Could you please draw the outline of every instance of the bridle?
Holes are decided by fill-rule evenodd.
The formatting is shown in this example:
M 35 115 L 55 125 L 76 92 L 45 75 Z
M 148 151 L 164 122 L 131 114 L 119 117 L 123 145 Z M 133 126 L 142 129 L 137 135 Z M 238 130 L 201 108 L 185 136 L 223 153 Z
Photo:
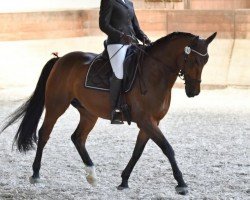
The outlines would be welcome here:
M 185 73 L 185 66 L 188 60 L 189 55 L 192 51 L 193 52 L 199 55 L 200 56 L 204 57 L 208 55 L 208 52 L 207 52 L 204 54 L 201 53 L 195 50 L 188 46 L 187 45 L 184 49 L 184 65 L 178 74 L 179 78 L 185 81 L 186 82 L 184 83 L 189 85 L 193 83 L 201 83 L 201 79 L 194 79 L 190 77 L 190 76 Z
M 134 44 L 135 47 L 148 56 L 159 63 L 167 67 L 168 71 L 176 75 L 181 79 L 185 81 L 185 84 L 200 83 L 201 83 L 201 80 L 199 79 L 192 79 L 189 75 L 185 74 L 185 66 L 188 60 L 188 57 L 191 52 L 193 52 L 199 55 L 200 56 L 204 57 L 208 55 L 208 53 L 203 54 L 199 52 L 188 46 L 187 45 L 184 49 L 184 65 L 180 71 L 180 72 L 175 73 L 177 72 L 175 71 L 170 67 L 162 61 L 159 59 L 153 56 L 148 54 L 145 50 L 139 47 L 138 44 Z

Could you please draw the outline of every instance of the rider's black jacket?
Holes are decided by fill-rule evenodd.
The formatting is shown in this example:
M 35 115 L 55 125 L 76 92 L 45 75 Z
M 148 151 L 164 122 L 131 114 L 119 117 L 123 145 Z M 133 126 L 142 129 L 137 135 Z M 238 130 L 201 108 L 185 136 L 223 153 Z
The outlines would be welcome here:
M 99 26 L 102 31 L 108 35 L 108 38 L 107 43 L 110 44 L 123 44 L 123 42 L 121 38 L 123 34 L 129 35 L 133 37 L 138 39 L 143 42 L 143 39 L 147 37 L 140 28 L 139 25 L 138 20 L 137 20 L 132 2 L 128 0 L 125 0 L 124 4 L 122 0 L 101 0 L 101 3 L 99 17 Z

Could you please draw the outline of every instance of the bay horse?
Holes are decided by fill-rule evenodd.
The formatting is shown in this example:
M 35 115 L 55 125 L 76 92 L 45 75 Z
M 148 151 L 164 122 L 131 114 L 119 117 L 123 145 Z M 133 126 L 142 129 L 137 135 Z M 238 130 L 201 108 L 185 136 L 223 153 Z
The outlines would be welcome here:
M 110 96 L 108 92 L 100 91 L 87 88 L 83 86 L 88 69 L 96 54 L 80 52 L 71 52 L 59 58 L 53 58 L 47 62 L 42 71 L 34 92 L 28 100 L 12 114 L 10 119 L 4 127 L 2 131 L 14 123 L 20 118 L 23 118 L 14 139 L 19 151 L 25 152 L 33 148 L 35 143 L 37 143 L 37 149 L 35 159 L 33 165 L 33 174 L 30 178 L 31 183 L 35 183 L 39 182 L 39 172 L 41 165 L 41 161 L 43 150 L 49 138 L 53 128 L 57 120 L 67 109 L 75 98 L 78 102 L 75 106 L 80 114 L 80 121 L 76 129 L 71 138 L 85 165 L 86 175 L 87 180 L 91 185 L 96 185 L 97 179 L 94 165 L 85 147 L 86 140 L 88 135 L 93 128 L 98 118 L 110 119 L 111 108 L 110 101 Z M 194 97 L 200 93 L 201 74 L 204 66 L 207 62 L 209 57 L 207 50 L 209 45 L 216 36 L 216 32 L 206 39 L 189 33 L 175 32 L 157 40 L 144 50 L 144 58 L 142 62 L 142 75 L 140 79 L 144 80 L 147 93 L 143 95 L 140 90 L 140 81 L 138 76 L 131 91 L 125 94 L 126 102 L 130 105 L 132 121 L 138 125 L 139 131 L 135 147 L 131 159 L 122 173 L 122 182 L 118 187 L 119 190 L 128 188 L 128 180 L 134 167 L 141 155 L 149 139 L 153 140 L 160 148 L 169 160 L 173 171 L 173 175 L 177 182 L 176 190 L 178 194 L 186 195 L 188 191 L 187 185 L 184 180 L 175 158 L 174 150 L 158 127 L 161 119 L 165 116 L 169 109 L 171 97 L 171 90 L 178 76 L 181 76 L 185 82 L 185 92 L 188 97 Z M 45 106 L 45 117 L 42 125 L 38 133 L 38 140 L 36 132 L 39 120 L 43 112 Z

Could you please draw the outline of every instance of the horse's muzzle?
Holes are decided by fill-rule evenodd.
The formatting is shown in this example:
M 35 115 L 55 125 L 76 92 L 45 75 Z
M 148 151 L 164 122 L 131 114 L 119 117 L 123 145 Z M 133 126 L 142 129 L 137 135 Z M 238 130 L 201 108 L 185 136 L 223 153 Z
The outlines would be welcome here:
M 190 98 L 195 96 L 195 95 L 191 93 L 187 93 L 186 91 L 186 95 Z
M 187 87 L 186 85 L 185 90 L 186 94 L 189 98 L 199 95 L 200 91 L 201 90 L 195 89 L 192 87 Z

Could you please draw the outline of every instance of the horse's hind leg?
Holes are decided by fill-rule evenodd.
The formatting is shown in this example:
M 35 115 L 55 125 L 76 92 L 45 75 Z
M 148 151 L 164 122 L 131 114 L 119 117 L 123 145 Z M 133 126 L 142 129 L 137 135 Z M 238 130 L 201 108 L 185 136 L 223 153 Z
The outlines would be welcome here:
M 80 121 L 77 128 L 73 134 L 72 134 L 71 138 L 73 142 L 85 165 L 86 177 L 87 180 L 91 185 L 96 186 L 97 182 L 97 179 L 94 165 L 86 149 L 85 145 L 88 135 L 93 128 L 98 118 L 98 117 L 95 116 L 91 114 L 86 110 L 83 108 L 78 108 L 78 109 L 80 113 Z
M 122 173 L 121 178 L 122 176 L 122 183 L 118 186 L 118 190 L 122 190 L 128 188 L 128 180 L 133 169 L 135 165 L 139 159 L 149 139 L 149 137 L 142 131 L 140 131 L 138 135 L 135 147 L 131 158 L 129 162 L 126 167 Z
M 61 103 L 53 104 L 56 102 L 54 101 L 50 101 L 48 106 L 47 104 L 46 107 L 46 111 L 44 121 L 39 131 L 38 136 L 38 142 L 36 154 L 35 159 L 33 165 L 33 174 L 31 178 L 30 176 L 30 181 L 31 183 L 35 183 L 39 182 L 40 177 L 39 174 L 40 169 L 43 150 L 49 138 L 53 128 L 58 118 L 63 114 L 70 104 L 70 101 L 63 101 L 56 101 Z

